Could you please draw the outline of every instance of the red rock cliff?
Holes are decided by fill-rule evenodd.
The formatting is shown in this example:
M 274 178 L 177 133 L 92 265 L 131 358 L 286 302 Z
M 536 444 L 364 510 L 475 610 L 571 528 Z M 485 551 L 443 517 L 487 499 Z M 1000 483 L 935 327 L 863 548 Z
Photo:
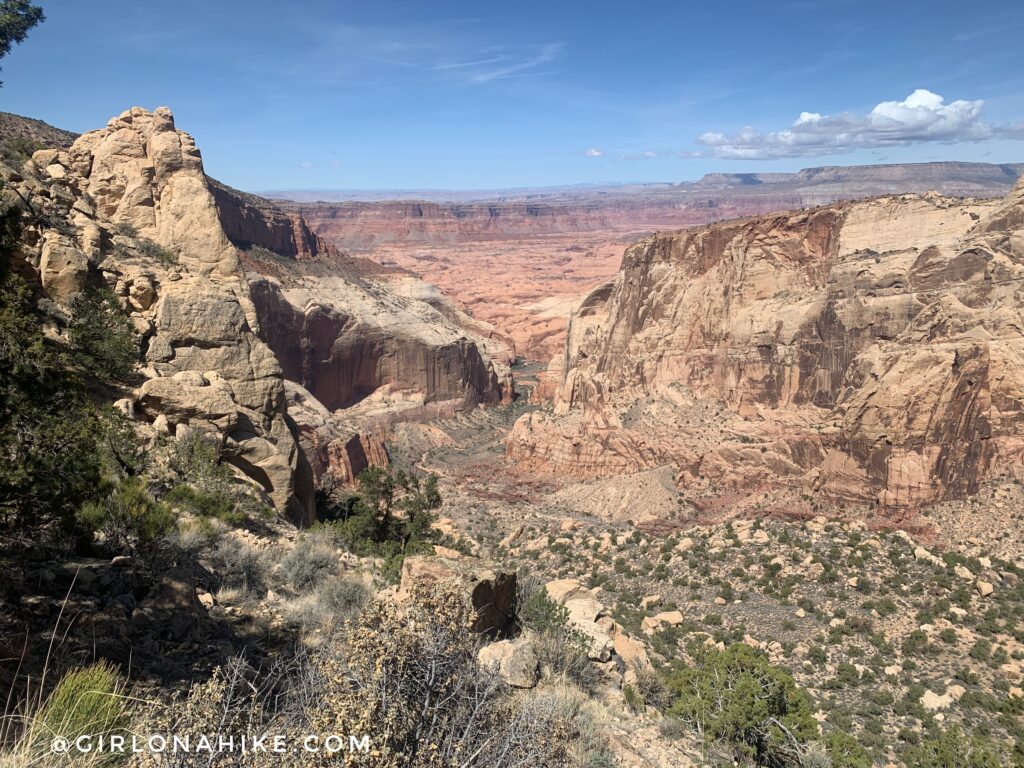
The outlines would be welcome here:
M 561 383 L 553 413 L 524 416 L 509 438 L 508 455 L 527 466 L 596 475 L 675 463 L 682 487 L 788 485 L 843 499 L 906 506 L 972 494 L 984 479 L 1001 474 L 1024 476 L 1024 319 L 1019 287 L 1024 280 L 1024 242 L 1021 231 L 1023 184 L 1002 203 L 962 201 L 932 195 L 892 197 L 722 224 L 647 238 L 628 249 L 607 301 L 591 319 L 575 318 L 566 356 L 552 367 Z

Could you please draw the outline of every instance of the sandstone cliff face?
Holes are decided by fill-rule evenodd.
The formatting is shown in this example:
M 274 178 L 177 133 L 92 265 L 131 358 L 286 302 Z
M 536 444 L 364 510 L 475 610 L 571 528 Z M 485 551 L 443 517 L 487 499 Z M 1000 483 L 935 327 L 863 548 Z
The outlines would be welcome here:
M 221 224 L 232 243 L 243 250 L 257 246 L 291 259 L 313 259 L 318 257 L 335 255 L 333 248 L 312 231 L 304 219 L 297 212 L 286 212 L 262 198 L 232 189 L 218 182 L 210 180 L 210 186 L 217 208 Z
M 168 433 L 197 429 L 218 435 L 223 456 L 266 493 L 277 509 L 299 524 L 312 521 L 312 483 L 288 421 L 283 379 L 272 350 L 258 337 L 259 320 L 234 247 L 221 225 L 199 153 L 191 137 L 175 128 L 171 112 L 164 108 L 151 112 L 135 108 L 111 120 L 105 128 L 82 135 L 67 151 L 43 150 L 11 179 L 30 198 L 55 207 L 73 226 L 42 231 L 38 241 L 27 238 L 22 269 L 38 281 L 48 297 L 63 304 L 90 281 L 104 283 L 123 299 L 143 340 L 146 379 L 135 393 L 134 414 Z
M 509 366 L 515 351 L 488 323 L 476 320 L 455 307 L 438 289 L 408 273 L 344 254 L 311 232 L 304 219 L 294 211 L 286 212 L 266 200 L 210 181 L 224 231 L 240 251 L 258 322 L 257 334 L 274 352 L 287 383 L 288 410 L 297 427 L 300 445 L 316 480 L 351 483 L 364 468 L 389 463 L 383 440 L 394 422 L 447 415 L 483 404 L 510 402 L 515 392 Z
M 266 492 L 277 508 L 301 524 L 313 520 L 313 483 L 328 473 L 347 483 L 370 464 L 387 464 L 382 435 L 390 422 L 419 415 L 427 416 L 509 399 L 513 390 L 508 365 L 512 353 L 488 326 L 458 311 L 439 291 L 407 274 L 343 255 L 315 235 L 297 213 L 286 213 L 265 200 L 233 190 L 207 177 L 192 137 L 176 129 L 170 111 L 133 109 L 111 120 L 106 128 L 80 136 L 70 148 L 39 151 L 21 174 L 10 170 L 8 177 L 30 199 L 42 201 L 66 224 L 30 231 L 18 266 L 57 303 L 66 303 L 89 283 L 103 282 L 122 297 L 143 340 L 145 381 L 136 392 L 131 411 L 169 434 L 198 429 L 218 435 L 224 457 Z
M 422 392 L 427 401 L 459 401 L 459 407 L 472 407 L 482 402 L 496 403 L 509 393 L 493 364 L 466 333 L 425 302 L 411 301 L 381 289 L 379 283 L 327 275 L 286 285 L 272 278 L 251 277 L 253 294 L 262 323 L 262 336 L 280 359 L 286 378 L 302 385 L 331 411 L 352 407 L 382 387 Z
M 518 423 L 509 440 L 508 455 L 526 465 L 593 476 L 663 464 L 676 465 L 681 486 L 747 487 L 780 483 L 841 498 L 899 507 L 964 496 L 992 475 L 1024 473 L 1024 342 L 1020 287 L 1024 274 L 1020 234 L 1023 184 L 1002 204 L 947 199 L 934 195 L 893 197 L 723 224 L 647 238 L 628 249 L 606 303 L 595 297 L 592 322 L 574 321 L 566 357 L 551 367 L 558 386 L 552 414 L 534 414 Z

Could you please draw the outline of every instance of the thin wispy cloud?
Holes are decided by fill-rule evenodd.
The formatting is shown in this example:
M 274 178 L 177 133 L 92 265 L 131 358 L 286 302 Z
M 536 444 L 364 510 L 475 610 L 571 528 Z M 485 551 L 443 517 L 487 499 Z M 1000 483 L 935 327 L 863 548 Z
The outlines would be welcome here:
M 763 132 L 749 126 L 736 133 L 706 132 L 697 139 L 699 143 L 709 148 L 707 154 L 712 157 L 738 159 L 775 159 L 846 153 L 861 149 L 936 143 L 979 142 L 999 138 L 1024 139 L 1024 124 L 994 125 L 982 120 L 983 100 L 958 100 L 947 103 L 943 97 L 924 89 L 917 89 L 903 101 L 883 101 L 865 116 L 847 112 L 834 115 L 824 115 L 814 112 L 802 112 L 793 124 L 782 130 Z
M 434 82 L 470 85 L 483 85 L 502 80 L 547 74 L 544 66 L 562 57 L 566 51 L 563 43 L 551 41 L 500 42 L 487 30 L 482 29 L 472 20 L 450 20 L 424 24 L 364 25 L 345 23 L 308 30 L 310 44 L 303 59 L 284 62 L 268 61 L 263 66 L 272 69 L 281 66 L 297 75 L 301 72 L 332 84 L 371 79 L 388 83 Z
M 604 157 L 605 153 L 602 149 L 592 147 L 585 150 L 584 155 L 590 158 L 599 158 Z
M 481 84 L 522 74 L 555 60 L 561 53 L 564 46 L 560 43 L 549 43 L 541 46 L 538 50 L 524 57 L 512 55 L 504 56 L 502 60 L 485 65 L 478 65 L 469 77 L 470 82 Z

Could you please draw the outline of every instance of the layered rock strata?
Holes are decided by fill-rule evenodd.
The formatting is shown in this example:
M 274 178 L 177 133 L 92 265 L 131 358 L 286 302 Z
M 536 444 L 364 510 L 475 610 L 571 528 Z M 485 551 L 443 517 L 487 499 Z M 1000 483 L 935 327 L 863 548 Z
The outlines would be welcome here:
M 573 320 L 565 354 L 551 365 L 547 387 L 554 391 L 553 410 L 522 417 L 509 437 L 508 455 L 524 466 L 592 478 L 668 464 L 676 467 L 681 488 L 747 488 L 779 483 L 845 500 L 904 507 L 972 494 L 985 479 L 998 475 L 1024 476 L 1024 343 L 1021 290 L 1024 274 L 1021 225 L 1024 187 L 1020 182 L 1005 201 L 956 200 L 932 194 L 890 197 L 715 225 L 646 238 L 628 249 L 606 300 L 596 293 Z
M 123 408 L 158 431 L 181 436 L 197 430 L 216 436 L 222 455 L 282 512 L 301 525 L 313 521 L 313 482 L 328 472 L 347 483 L 368 466 L 387 462 L 382 429 L 397 418 L 470 408 L 511 398 L 510 352 L 490 327 L 459 312 L 436 290 L 409 275 L 346 256 L 317 238 L 298 214 L 282 212 L 266 201 L 231 189 L 208 178 L 192 137 L 176 128 L 170 110 L 131 109 L 111 120 L 105 128 L 79 136 L 69 148 L 40 150 L 20 169 L 3 167 L 4 179 L 33 209 L 16 267 L 61 311 L 88 285 L 107 286 L 120 297 L 141 338 L 144 358 L 141 384 Z M 353 407 L 372 414 L 372 430 Z

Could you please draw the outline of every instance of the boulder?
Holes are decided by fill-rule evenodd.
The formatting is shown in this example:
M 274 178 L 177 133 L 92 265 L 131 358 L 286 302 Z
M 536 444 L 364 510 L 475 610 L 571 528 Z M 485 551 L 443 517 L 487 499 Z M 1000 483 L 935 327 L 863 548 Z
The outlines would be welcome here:
M 89 265 L 87 255 L 74 246 L 68 244 L 67 239 L 52 232 L 47 232 L 44 237 L 39 268 L 41 283 L 48 296 L 61 303 L 66 303 L 84 289 Z
M 642 643 L 620 630 L 613 635 L 613 645 L 615 654 L 620 658 L 627 669 L 651 669 L 652 666 L 647 653 Z
M 537 684 L 539 661 L 533 643 L 527 637 L 514 640 L 503 640 L 483 646 L 478 653 L 478 662 L 480 666 L 496 672 L 511 686 L 519 688 L 532 688 Z
M 195 579 L 190 572 L 182 568 L 172 568 L 164 573 L 156 584 L 139 604 L 132 616 L 133 632 L 155 635 L 162 641 L 177 642 L 186 641 L 197 642 L 206 638 L 210 632 L 210 623 L 206 609 L 197 596 Z
M 605 608 L 597 599 L 593 592 L 574 579 L 562 579 L 546 583 L 545 588 L 550 599 L 564 607 L 567 612 L 567 622 L 572 629 L 586 638 L 588 657 L 593 660 L 603 662 L 609 659 L 614 649 L 614 644 L 609 629 L 615 622 L 610 622 L 609 626 L 603 626 L 600 620 L 605 617 Z
M 658 631 L 665 626 L 675 626 L 682 623 L 684 618 L 680 611 L 676 610 L 674 611 L 664 612 L 644 618 L 641 623 L 642 631 L 648 634 L 652 634 Z
M 448 583 L 457 585 L 464 594 L 476 613 L 472 631 L 482 634 L 501 634 L 508 630 L 514 617 L 517 579 L 515 572 L 499 570 L 496 566 L 477 559 L 469 558 L 452 560 L 436 556 L 419 555 L 406 557 L 403 563 L 399 588 L 395 598 L 400 602 L 407 600 L 416 588 Z

